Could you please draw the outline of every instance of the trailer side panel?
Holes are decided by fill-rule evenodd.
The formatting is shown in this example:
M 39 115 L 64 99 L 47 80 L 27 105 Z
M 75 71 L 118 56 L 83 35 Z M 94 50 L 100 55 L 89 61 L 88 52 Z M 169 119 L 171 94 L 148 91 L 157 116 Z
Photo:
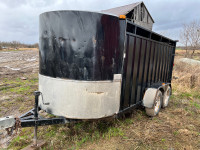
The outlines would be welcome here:
M 166 38 L 153 32 L 142 28 L 128 21 L 127 23 L 126 42 L 125 47 L 126 47 L 124 63 L 123 70 L 123 74 L 121 104 L 121 110 L 123 110 L 138 104 L 140 104 L 143 98 L 146 88 L 158 83 L 171 83 L 171 77 L 173 66 L 173 64 L 176 42 Z

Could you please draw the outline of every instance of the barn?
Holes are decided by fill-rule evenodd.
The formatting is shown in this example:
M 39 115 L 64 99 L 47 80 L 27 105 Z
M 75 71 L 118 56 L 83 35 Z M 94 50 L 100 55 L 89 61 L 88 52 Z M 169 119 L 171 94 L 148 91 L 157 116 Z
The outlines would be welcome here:
M 135 3 L 123 6 L 118 7 L 105 10 L 103 10 L 100 12 L 111 14 L 118 16 L 123 15 L 125 15 L 127 19 L 136 24 L 145 28 L 149 30 L 152 30 L 153 25 L 154 21 L 147 8 L 143 2 L 139 2 Z

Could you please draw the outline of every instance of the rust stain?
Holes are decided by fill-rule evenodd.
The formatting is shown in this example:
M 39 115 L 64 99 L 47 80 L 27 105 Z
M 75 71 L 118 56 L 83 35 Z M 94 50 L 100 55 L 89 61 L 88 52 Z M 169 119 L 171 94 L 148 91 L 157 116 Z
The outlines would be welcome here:
M 103 94 L 105 92 L 95 92 L 98 94 Z
M 92 38 L 93 44 L 97 45 L 96 44 L 96 40 L 95 37 Z
M 97 94 L 103 94 L 105 92 L 90 92 L 88 93 Z
M 102 94 L 106 92 L 89 92 L 87 88 L 86 91 L 87 92 L 93 94 Z

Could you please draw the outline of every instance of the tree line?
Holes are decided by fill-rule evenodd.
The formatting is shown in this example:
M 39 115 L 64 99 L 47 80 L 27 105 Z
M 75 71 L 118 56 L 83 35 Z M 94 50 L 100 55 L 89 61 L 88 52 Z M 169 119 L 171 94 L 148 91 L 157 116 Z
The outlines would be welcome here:
M 27 48 L 38 48 L 38 43 L 32 44 L 25 44 L 17 41 L 7 42 L 1 42 L 0 40 L 0 50 L 5 49 L 12 49 Z
M 200 20 L 198 21 L 195 20 L 187 24 L 183 24 L 183 26 L 180 33 L 180 41 L 183 45 L 185 50 L 186 50 L 186 58 L 188 55 L 188 50 L 192 50 L 191 58 L 194 54 L 196 49 L 197 50 L 200 49 Z

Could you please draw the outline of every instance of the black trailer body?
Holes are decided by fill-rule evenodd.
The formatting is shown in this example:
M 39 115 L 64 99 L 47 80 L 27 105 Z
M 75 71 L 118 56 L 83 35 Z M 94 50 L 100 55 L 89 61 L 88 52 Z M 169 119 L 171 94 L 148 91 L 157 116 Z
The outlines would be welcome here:
M 0 118 L 0 128 L 11 128 L 35 126 L 35 132 L 38 126 L 42 125 L 61 124 L 88 119 L 96 119 L 120 115 L 132 110 L 139 105 L 144 105 L 147 115 L 152 116 L 157 115 L 161 107 L 167 107 L 171 93 L 171 85 L 173 65 L 176 45 L 176 41 L 174 41 L 149 30 L 143 28 L 129 21 L 123 17 L 121 18 L 113 15 L 101 13 L 81 11 L 54 11 L 44 13 L 40 15 L 39 64 L 39 91 L 35 91 L 35 108 L 18 118 L 12 117 Z M 60 117 L 47 119 L 40 117 L 37 111 L 42 109 L 49 113 Z
M 45 102 L 47 102 L 51 105 L 44 105 L 40 96 L 39 106 L 44 110 L 52 114 L 72 119 L 95 119 L 102 118 L 125 112 L 140 104 L 144 98 L 145 91 L 149 88 L 157 88 L 164 84 L 170 86 L 172 73 L 176 42 L 149 30 L 143 28 L 131 22 L 126 19 L 107 14 L 81 11 L 55 11 L 44 13 L 40 15 L 40 40 L 39 44 L 40 50 L 40 61 L 39 84 L 39 89 L 43 96 Z M 144 106 L 151 107 L 152 103 L 151 104 L 144 102 Z M 162 88 L 165 93 L 166 86 Z

